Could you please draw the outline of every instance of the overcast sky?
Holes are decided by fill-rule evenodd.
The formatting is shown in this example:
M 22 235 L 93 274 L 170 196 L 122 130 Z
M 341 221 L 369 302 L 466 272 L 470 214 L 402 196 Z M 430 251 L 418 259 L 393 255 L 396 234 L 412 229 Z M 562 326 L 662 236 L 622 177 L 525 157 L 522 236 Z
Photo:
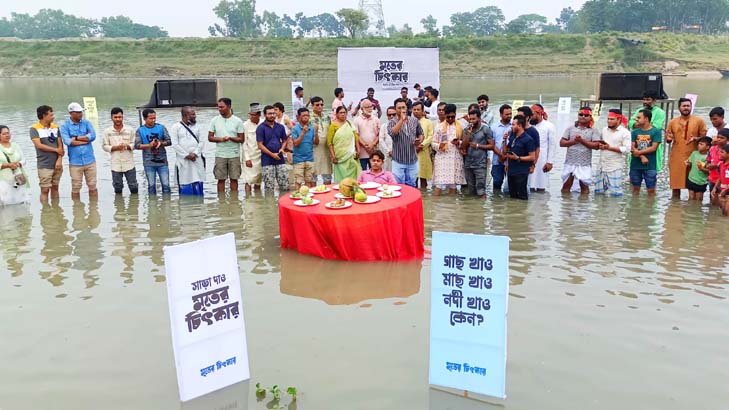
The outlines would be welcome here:
M 170 0 L 65 0 L 61 2 L 57 0 L 34 0 L 21 2 L 17 0 L 0 0 L 0 17 L 9 17 L 11 12 L 35 14 L 40 8 L 61 8 L 67 13 L 85 17 L 98 19 L 102 17 L 121 14 L 131 17 L 134 21 L 149 25 L 158 25 L 167 30 L 171 36 L 208 36 L 207 27 L 217 20 L 212 10 L 219 0 L 194 0 L 190 1 Z M 456 12 L 471 11 L 483 6 L 494 5 L 500 7 L 504 13 L 507 21 L 521 14 L 536 13 L 544 15 L 552 22 L 558 16 L 561 8 L 571 6 L 577 10 L 585 0 L 556 0 L 537 2 L 466 0 L 454 2 L 439 0 L 420 0 L 416 1 L 382 0 L 386 25 L 394 24 L 399 27 L 407 22 L 416 32 L 422 30 L 420 19 L 431 13 L 438 21 L 438 26 L 448 24 L 450 15 Z M 292 16 L 297 12 L 303 12 L 307 15 L 314 15 L 326 12 L 332 13 L 341 8 L 358 6 L 358 0 L 321 1 L 281 0 L 271 1 L 258 0 L 256 9 L 259 14 L 265 9 L 281 15 L 285 13 Z

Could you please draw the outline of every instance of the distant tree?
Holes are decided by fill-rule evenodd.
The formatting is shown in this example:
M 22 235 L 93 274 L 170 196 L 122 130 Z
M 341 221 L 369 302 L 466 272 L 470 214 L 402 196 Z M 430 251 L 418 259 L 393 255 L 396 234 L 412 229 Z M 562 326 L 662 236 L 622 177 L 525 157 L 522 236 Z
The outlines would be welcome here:
M 256 0 L 221 0 L 213 10 L 218 18 L 223 19 L 223 25 L 216 23 L 209 27 L 208 30 L 211 36 L 219 35 L 225 37 L 251 38 L 260 36 L 261 32 L 261 21 L 260 17 L 256 15 Z
M 530 34 L 541 33 L 544 27 L 547 23 L 547 18 L 538 14 L 528 14 L 524 15 L 521 15 L 507 23 L 505 30 L 507 33 L 518 34 Z
M 168 32 L 157 26 L 149 26 L 133 22 L 129 17 L 119 15 L 115 17 L 105 17 L 101 19 L 100 25 L 102 36 L 111 38 L 118 37 L 141 38 L 155 38 L 168 37 Z
M 0 18 L 0 37 L 12 37 L 15 35 L 12 22 L 10 21 L 6 18 Z
M 27 14 L 11 13 L 11 21 L 15 37 L 26 39 L 52 39 L 82 37 L 92 37 L 98 34 L 100 30 L 97 22 L 93 20 L 78 17 L 66 14 L 61 10 L 45 9 L 41 9 L 33 16 Z
M 390 38 L 394 38 L 413 37 L 414 35 L 413 29 L 408 24 L 404 24 L 400 30 L 395 25 L 391 25 L 387 27 L 387 31 Z
M 574 32 L 575 27 L 577 20 L 577 12 L 571 7 L 561 9 L 560 16 L 556 20 L 556 24 L 563 30 L 567 32 Z
M 337 16 L 340 18 L 340 22 L 351 38 L 354 38 L 358 32 L 362 32 L 368 28 L 369 24 L 369 19 L 368 14 L 360 10 L 348 8 L 344 8 L 336 12 Z
M 274 12 L 264 11 L 261 19 L 263 32 L 266 37 L 281 38 L 293 38 L 293 30 L 296 26 L 296 22 L 287 15 L 280 17 Z
M 420 22 L 423 26 L 426 35 L 436 37 L 440 37 L 440 32 L 437 26 L 437 21 L 432 15 L 428 15 L 428 16 L 420 20 Z
M 330 13 L 323 13 L 316 16 L 312 17 L 313 21 L 314 29 L 318 34 L 319 37 L 327 36 L 330 37 L 343 37 L 345 30 L 339 19 Z
M 495 6 L 488 6 L 479 8 L 472 12 L 454 13 L 450 18 L 451 26 L 444 26 L 443 32 L 445 36 L 487 36 L 495 34 L 502 31 L 505 18 L 501 9 Z
M 386 28 L 387 33 L 390 38 L 397 37 L 398 33 L 398 31 L 397 27 L 393 24 L 392 24 Z

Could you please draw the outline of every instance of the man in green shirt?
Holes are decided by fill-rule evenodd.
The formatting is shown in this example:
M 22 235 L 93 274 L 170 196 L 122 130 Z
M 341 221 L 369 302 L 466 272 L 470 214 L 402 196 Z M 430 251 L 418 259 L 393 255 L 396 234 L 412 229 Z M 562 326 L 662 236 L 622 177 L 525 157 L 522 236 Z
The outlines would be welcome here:
M 228 98 L 220 98 L 217 105 L 220 115 L 213 119 L 210 126 L 208 136 L 208 141 L 216 144 L 216 155 L 213 173 L 218 182 L 217 185 L 217 193 L 225 192 L 225 181 L 230 178 L 230 188 L 231 192 L 238 192 L 238 180 L 242 173 L 242 167 L 240 157 L 240 148 L 245 139 L 245 132 L 243 121 L 232 113 L 232 101 Z
M 656 164 L 657 160 L 657 156 L 656 152 L 662 140 L 661 131 L 652 126 L 651 120 L 652 118 L 651 111 L 644 109 L 639 111 L 636 120 L 637 128 L 632 131 L 631 135 L 632 145 L 631 149 L 630 180 L 633 190 L 633 194 L 639 194 L 642 182 L 645 181 L 646 188 L 649 196 L 655 196 L 657 177 Z
M 643 109 L 650 110 L 652 115 L 651 122 L 652 125 L 656 130 L 661 131 L 664 129 L 666 117 L 666 113 L 663 109 L 656 105 L 657 97 L 656 95 L 648 92 L 643 93 Z M 656 159 L 656 170 L 660 171 L 662 168 L 663 149 L 661 144 L 659 146 Z M 628 129 L 633 130 L 639 127 L 636 122 L 637 116 L 641 110 L 637 110 L 632 116 L 628 124 Z

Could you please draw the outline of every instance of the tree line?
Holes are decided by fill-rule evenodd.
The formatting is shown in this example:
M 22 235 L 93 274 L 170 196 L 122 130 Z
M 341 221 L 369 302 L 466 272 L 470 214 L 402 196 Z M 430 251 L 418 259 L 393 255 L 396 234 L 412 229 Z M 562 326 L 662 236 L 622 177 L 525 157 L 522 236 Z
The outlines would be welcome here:
M 105 17 L 100 20 L 89 19 L 66 14 L 62 10 L 42 9 L 34 15 L 19 13 L 11 13 L 11 18 L 0 18 L 0 37 L 15 37 L 23 39 L 52 39 L 82 37 L 101 37 L 118 38 L 122 37 L 135 38 L 151 38 L 168 37 L 168 32 L 157 26 L 149 26 L 137 23 L 125 16 L 117 16 Z

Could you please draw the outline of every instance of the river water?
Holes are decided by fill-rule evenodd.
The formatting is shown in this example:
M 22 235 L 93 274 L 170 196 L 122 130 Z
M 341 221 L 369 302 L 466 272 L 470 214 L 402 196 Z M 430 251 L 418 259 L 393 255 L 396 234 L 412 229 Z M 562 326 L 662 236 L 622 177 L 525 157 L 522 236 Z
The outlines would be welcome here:
M 721 409 L 729 403 L 729 330 L 727 323 L 728 256 L 723 240 L 729 232 L 726 219 L 710 207 L 670 200 L 665 177 L 661 179 L 657 199 L 562 196 L 555 171 L 550 191 L 524 202 L 495 197 L 485 200 L 424 194 L 426 245 L 430 245 L 432 230 L 511 236 L 507 388 L 508 399 L 497 406 L 482 404 L 428 388 L 429 260 L 404 263 L 347 263 L 321 260 L 280 249 L 276 200 L 259 196 L 218 197 L 209 173 L 205 200 L 173 197 L 169 200 L 113 195 L 107 154 L 100 149 L 100 138 L 95 145 L 99 166 L 99 202 L 71 202 L 68 171 L 63 176 L 60 205 L 43 208 L 37 203 L 0 209 L 0 318 L 4 329 L 0 336 L 0 409 L 264 409 L 267 403 L 255 400 L 253 384 L 296 386 L 300 392 L 299 409 L 467 409 L 504 407 L 508 409 Z M 162 251 L 163 247 L 230 232 L 236 234 L 252 376 L 251 381 L 184 406 L 179 403 L 171 342 Z M 35 120 L 35 106 L 45 103 L 55 106 L 60 122 L 68 102 L 94 95 L 103 114 L 116 104 L 126 109 L 130 124 L 137 122 L 133 107 L 148 100 L 153 80 L 7 79 L 0 81 L 0 123 L 7 123 L 29 159 L 35 157 L 26 130 Z M 535 102 L 541 94 L 548 112 L 556 111 L 556 99 L 561 96 L 583 97 L 594 93 L 594 80 L 589 78 L 548 79 L 454 80 L 443 82 L 443 99 L 464 105 L 484 91 L 496 105 L 518 99 Z M 222 81 L 223 94 L 234 99 L 234 108 L 243 113 L 251 101 L 289 100 L 289 82 L 267 80 L 255 82 Z M 698 113 L 705 115 L 713 105 L 729 105 L 725 81 L 671 77 L 666 86 L 670 96 L 699 93 Z M 306 81 L 307 94 L 330 95 L 334 80 Z M 169 127 L 177 118 L 177 113 L 163 113 L 157 117 Z M 197 117 L 205 124 L 216 112 L 206 110 Z M 106 114 L 101 115 L 101 128 L 110 125 Z M 36 175 L 33 158 L 27 167 Z

